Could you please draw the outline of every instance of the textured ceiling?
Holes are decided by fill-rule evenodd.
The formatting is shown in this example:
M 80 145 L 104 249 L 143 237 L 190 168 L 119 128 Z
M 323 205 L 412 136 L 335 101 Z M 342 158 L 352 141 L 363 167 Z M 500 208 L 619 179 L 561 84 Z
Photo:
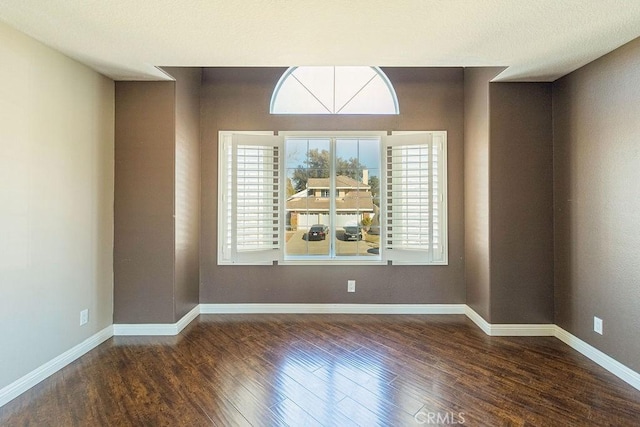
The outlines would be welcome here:
M 0 19 L 9 25 L 117 80 L 159 79 L 168 78 L 155 66 L 270 66 L 317 65 L 442 66 L 507 66 L 498 80 L 525 81 L 553 81 L 631 40 L 640 36 L 640 0 L 184 0 L 0 0 Z

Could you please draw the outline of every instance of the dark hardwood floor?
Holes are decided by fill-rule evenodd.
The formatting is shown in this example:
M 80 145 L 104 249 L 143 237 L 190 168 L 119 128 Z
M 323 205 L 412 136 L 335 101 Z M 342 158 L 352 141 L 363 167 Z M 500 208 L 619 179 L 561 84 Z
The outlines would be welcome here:
M 640 392 L 554 338 L 527 337 L 511 338 L 488 337 L 463 316 L 275 315 L 202 315 L 176 337 L 114 337 L 0 409 L 0 426 L 281 426 L 406 426 L 456 424 L 475 426 L 640 426 Z

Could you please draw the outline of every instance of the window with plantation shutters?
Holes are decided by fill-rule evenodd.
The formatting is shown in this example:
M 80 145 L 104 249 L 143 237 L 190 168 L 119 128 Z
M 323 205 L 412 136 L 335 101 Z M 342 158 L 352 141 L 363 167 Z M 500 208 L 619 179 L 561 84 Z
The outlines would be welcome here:
M 386 176 L 385 195 L 386 215 L 385 222 L 385 244 L 386 260 L 399 264 L 447 264 L 446 232 L 446 134 L 442 132 L 407 132 L 388 136 L 385 141 Z
M 221 135 L 221 164 L 219 176 L 220 180 L 219 200 L 220 204 L 220 233 L 219 258 L 222 263 L 257 264 L 269 264 L 279 259 L 280 237 L 280 170 L 279 163 L 282 138 L 270 135 L 226 133 Z
M 232 132 L 220 131 L 219 135 L 218 212 L 218 264 L 227 264 L 367 264 L 446 265 L 448 261 L 447 233 L 447 132 L 395 132 L 389 135 L 384 132 L 281 132 L 277 137 L 271 132 Z

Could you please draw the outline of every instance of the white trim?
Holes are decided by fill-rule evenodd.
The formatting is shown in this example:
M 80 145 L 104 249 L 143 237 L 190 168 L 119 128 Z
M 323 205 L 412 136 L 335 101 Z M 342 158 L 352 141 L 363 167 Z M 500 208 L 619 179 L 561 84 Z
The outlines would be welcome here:
M 490 324 L 469 306 L 465 306 L 465 314 L 471 320 L 486 334 L 490 336 L 552 336 L 558 339 L 629 384 L 640 391 L 640 373 L 638 373 L 592 346 L 576 337 L 555 324 Z
M 555 324 L 491 324 L 489 323 L 469 306 L 465 306 L 465 315 L 471 320 L 486 334 L 490 336 L 555 336 Z
M 113 324 L 113 336 L 171 336 L 179 334 L 184 328 L 200 314 L 200 305 L 196 305 L 191 311 L 184 316 L 177 322 L 173 324 Z
M 177 329 L 177 333 L 179 333 L 194 320 L 199 316 L 200 312 L 200 304 L 197 304 L 191 311 L 186 314 L 176 323 Z
M 265 314 L 269 313 L 288 314 L 465 314 L 465 304 L 277 304 L 200 304 L 200 314 Z
M 638 373 L 599 350 L 568 332 L 555 324 L 555 337 L 557 338 L 575 350 L 579 352 L 610 372 L 629 384 L 640 391 L 640 373 Z
M 63 368 L 101 344 L 105 341 L 113 336 L 113 326 L 108 326 L 102 330 L 75 346 L 37 368 L 10 384 L 0 390 L 0 407 L 4 405 Z
M 555 324 L 497 324 L 491 326 L 491 336 L 521 336 L 544 337 L 546 336 L 551 337 L 555 336 Z
M 200 314 L 265 314 L 269 313 L 290 314 L 464 314 L 489 336 L 553 336 L 640 391 L 640 374 L 556 325 L 550 324 L 491 324 L 466 304 L 277 304 L 199 304 L 174 324 L 122 324 L 109 326 L 72 348 L 5 387 L 0 390 L 0 407 L 12 400 L 115 335 L 177 335 Z
M 491 325 L 486 320 L 470 307 L 467 305 L 465 305 L 465 315 L 472 321 L 487 335 L 491 336 Z

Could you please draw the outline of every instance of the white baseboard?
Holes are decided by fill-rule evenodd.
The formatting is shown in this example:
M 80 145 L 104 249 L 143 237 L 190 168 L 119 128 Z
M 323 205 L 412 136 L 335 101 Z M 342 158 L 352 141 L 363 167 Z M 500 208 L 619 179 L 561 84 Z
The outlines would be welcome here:
M 552 336 L 560 340 L 632 386 L 640 391 L 640 374 L 631 369 L 597 349 L 554 324 L 490 324 L 470 307 L 466 306 L 465 313 L 470 320 L 471 320 L 486 334 L 490 336 Z
M 491 326 L 491 336 L 521 336 L 542 337 L 547 336 L 551 337 L 555 336 L 555 324 L 496 324 Z
M 270 313 L 293 314 L 464 314 L 478 326 L 482 331 L 491 336 L 554 336 L 640 391 L 640 374 L 636 372 L 556 325 L 550 324 L 490 324 L 471 308 L 464 304 L 201 304 L 195 307 L 175 324 L 115 324 L 104 329 L 57 357 L 0 390 L 0 407 L 13 399 L 115 335 L 177 335 L 200 314 L 266 314 Z
M 88 338 L 81 343 L 73 347 L 10 384 L 0 390 L 0 407 L 12 400 L 29 389 L 60 370 L 113 336 L 113 327 L 109 326 Z
M 471 320 L 486 334 L 490 336 L 555 336 L 556 328 L 554 324 L 490 324 L 469 306 L 465 306 L 465 315 Z
M 491 325 L 481 316 L 477 312 L 467 305 L 465 307 L 465 315 L 472 321 L 487 335 L 491 335 Z
M 555 337 L 590 359 L 629 384 L 640 391 L 640 373 L 636 372 L 587 343 L 558 326 L 555 326 Z
M 171 336 L 179 334 L 184 328 L 200 314 L 200 305 L 196 305 L 191 311 L 181 318 L 178 322 L 171 324 L 113 324 L 113 336 Z
M 200 314 L 465 314 L 465 304 L 288 304 L 200 304 Z

